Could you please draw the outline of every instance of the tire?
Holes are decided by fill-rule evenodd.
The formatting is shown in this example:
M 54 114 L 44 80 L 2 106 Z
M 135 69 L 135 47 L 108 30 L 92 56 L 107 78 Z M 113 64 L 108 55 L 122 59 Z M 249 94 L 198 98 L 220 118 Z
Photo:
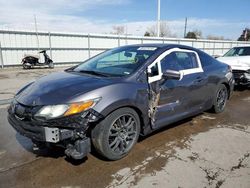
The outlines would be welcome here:
M 52 62 L 49 63 L 49 68 L 53 69 L 54 67 L 54 63 Z
M 91 135 L 92 142 L 97 152 L 109 160 L 118 160 L 126 156 L 131 150 L 136 143 L 138 139 L 140 131 L 140 120 L 138 115 L 135 110 L 125 107 L 127 108 L 121 108 L 111 113 L 92 130 Z
M 27 63 L 23 63 L 23 69 L 30 69 L 32 67 L 28 65 L 27 64 Z
M 225 85 L 223 84 L 221 84 L 217 90 L 215 97 L 214 96 L 213 108 L 212 108 L 215 113 L 220 113 L 224 111 L 228 97 L 228 91 Z

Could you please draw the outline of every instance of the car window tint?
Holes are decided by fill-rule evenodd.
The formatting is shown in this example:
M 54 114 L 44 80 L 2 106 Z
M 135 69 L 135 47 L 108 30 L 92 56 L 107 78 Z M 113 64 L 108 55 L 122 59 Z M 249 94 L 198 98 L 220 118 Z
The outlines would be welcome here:
M 198 66 L 197 59 L 195 54 L 190 52 L 175 52 L 176 54 L 177 60 L 178 58 L 178 62 L 184 71 L 185 68 L 186 69 L 198 68 Z
M 187 69 L 198 68 L 198 64 L 197 59 L 195 54 L 191 52 L 173 52 L 171 53 L 161 60 L 161 64 L 163 72 L 164 71 L 169 70 L 173 70 L 178 71 Z
M 169 70 L 173 70 L 177 71 L 181 70 L 181 68 L 179 64 L 175 53 L 173 52 L 171 53 L 162 59 L 161 62 L 162 70 L 164 71 Z
M 203 52 L 200 52 L 199 56 L 200 58 L 202 67 L 207 67 L 213 64 L 216 60 L 214 58 Z
M 250 47 L 246 47 L 242 49 L 244 49 L 244 51 L 242 53 L 243 56 L 250 56 Z

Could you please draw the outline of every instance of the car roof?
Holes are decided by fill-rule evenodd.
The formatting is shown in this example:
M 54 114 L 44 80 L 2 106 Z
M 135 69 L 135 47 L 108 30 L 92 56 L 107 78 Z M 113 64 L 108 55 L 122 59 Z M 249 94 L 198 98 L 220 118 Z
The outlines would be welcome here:
M 249 48 L 250 46 L 235 46 L 237 47 L 232 47 L 235 48 Z
M 173 44 L 163 43 L 165 44 L 161 43 L 148 43 L 146 44 L 140 44 L 126 45 L 127 47 L 130 46 L 146 47 L 152 47 L 163 48 L 167 49 L 176 48 L 181 48 L 195 50 L 198 50 L 194 48 L 189 46 L 178 44 Z

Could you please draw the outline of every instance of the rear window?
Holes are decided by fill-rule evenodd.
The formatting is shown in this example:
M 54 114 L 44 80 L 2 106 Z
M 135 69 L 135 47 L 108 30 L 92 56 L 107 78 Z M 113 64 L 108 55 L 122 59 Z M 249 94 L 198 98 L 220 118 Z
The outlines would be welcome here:
M 216 59 L 203 52 L 200 52 L 199 55 L 201 62 L 202 67 L 207 67 L 215 63 L 216 61 Z

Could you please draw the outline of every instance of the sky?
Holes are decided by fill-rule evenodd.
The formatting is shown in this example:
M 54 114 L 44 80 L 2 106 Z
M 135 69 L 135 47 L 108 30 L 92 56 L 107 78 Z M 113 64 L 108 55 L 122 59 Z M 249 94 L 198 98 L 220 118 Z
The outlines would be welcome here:
M 142 36 L 148 28 L 156 25 L 157 11 L 157 0 L 0 0 L 0 29 L 11 30 L 35 30 L 34 15 L 36 15 L 38 30 L 43 31 L 78 32 L 79 33 L 108 33 L 112 32 L 114 26 L 124 26 L 127 30 L 127 34 Z M 178 37 L 183 37 L 184 30 L 185 16 L 188 20 L 187 31 L 198 30 L 202 32 L 203 38 L 209 35 L 222 36 L 227 39 L 237 39 L 241 34 L 243 29 L 250 26 L 250 0 L 169 0 L 161 0 L 161 18 L 167 25 L 171 32 Z

